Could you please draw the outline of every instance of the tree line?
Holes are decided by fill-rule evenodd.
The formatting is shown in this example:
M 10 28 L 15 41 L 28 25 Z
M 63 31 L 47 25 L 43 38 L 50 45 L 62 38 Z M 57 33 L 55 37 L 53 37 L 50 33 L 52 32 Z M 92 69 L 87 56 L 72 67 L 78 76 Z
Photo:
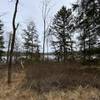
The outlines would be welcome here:
M 84 63 L 93 61 L 95 59 L 97 62 L 100 58 L 100 14 L 100 1 L 98 0 L 80 0 L 80 1 L 73 4 L 72 3 L 72 8 L 68 9 L 64 6 L 57 12 L 56 13 L 53 18 L 52 23 L 49 24 L 51 25 L 46 26 L 47 21 L 48 7 L 48 2 L 45 1 L 43 4 L 43 17 L 44 26 L 43 49 L 43 53 L 41 52 L 39 42 L 39 35 L 36 29 L 36 25 L 35 25 L 34 21 L 29 22 L 29 23 L 26 28 L 27 29 L 23 29 L 22 36 L 23 40 L 22 42 L 24 50 L 23 52 L 22 52 L 15 50 L 14 51 L 17 57 L 18 53 L 18 52 L 27 58 L 24 59 L 46 60 L 44 59 L 46 59 L 44 55 L 45 55 L 45 49 L 47 48 L 48 50 L 48 45 L 47 47 L 45 46 L 46 39 L 49 39 L 49 46 L 51 46 L 52 50 L 51 50 L 54 57 L 55 61 L 62 62 L 66 62 L 70 60 L 75 60 L 80 59 L 78 60 L 84 62 Z M 4 25 L 2 21 L 0 19 L 0 61 L 2 61 L 2 56 L 4 56 L 4 39 L 3 32 L 4 34 L 3 27 Z M 15 39 L 13 41 L 13 37 L 11 33 L 9 37 L 8 50 L 7 56 L 12 55 L 13 52 L 9 52 L 11 51 L 11 45 L 15 47 L 12 47 L 13 48 L 17 47 L 15 46 L 17 45 L 11 44 L 14 43 Z M 14 30 L 16 31 L 19 25 L 20 24 L 17 24 Z M 9 62 L 9 57 L 7 57 L 7 62 Z

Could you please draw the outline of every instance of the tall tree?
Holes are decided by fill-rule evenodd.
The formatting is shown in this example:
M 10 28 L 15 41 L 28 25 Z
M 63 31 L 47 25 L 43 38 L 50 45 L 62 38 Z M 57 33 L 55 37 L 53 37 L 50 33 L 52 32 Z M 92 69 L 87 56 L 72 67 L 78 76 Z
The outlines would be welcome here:
M 64 61 L 65 62 L 66 61 L 66 57 L 68 53 L 68 52 L 72 51 L 72 44 L 73 42 L 71 38 L 72 38 L 72 32 L 71 32 L 73 28 L 73 26 L 72 22 L 73 18 L 71 10 L 72 9 L 68 9 L 67 11 L 66 7 L 63 6 L 60 10 L 61 11 L 58 11 L 54 18 L 51 28 L 51 35 L 53 35 L 55 39 L 56 40 L 52 41 L 52 45 L 53 45 L 56 51 L 55 52 L 58 57 L 58 60 Z
M 2 58 L 4 51 L 3 52 L 4 47 L 4 43 L 3 32 L 4 32 L 3 29 L 3 24 L 1 20 L 0 21 L 0 60 L 1 62 Z
M 24 45 L 26 53 L 26 57 L 31 57 L 32 58 L 34 53 L 36 53 L 38 49 L 39 45 L 38 44 L 39 40 L 38 42 L 38 36 L 34 22 L 30 22 L 27 27 L 28 28 L 23 30 L 24 34 L 23 39 L 24 37 Z
M 81 33 L 80 38 L 79 36 L 81 47 L 83 47 L 83 51 L 82 49 L 83 55 L 89 55 L 88 56 L 88 60 L 90 61 L 92 53 L 91 49 L 95 48 L 97 44 L 98 38 L 97 40 L 98 36 L 99 31 L 100 33 L 99 27 L 100 29 L 100 20 L 99 22 L 100 13 L 99 15 L 100 10 L 99 6 L 100 4 L 99 0 L 80 0 L 80 2 L 79 3 L 74 5 L 75 10 L 77 7 L 77 13 L 78 11 L 77 15 L 76 24 L 78 29 L 80 29 Z M 85 60 L 85 56 L 84 57 Z
M 42 13 L 43 25 L 43 29 L 44 27 L 43 32 L 43 60 L 44 60 L 45 46 L 46 42 L 46 38 L 50 24 L 48 17 L 49 17 L 50 9 L 51 9 L 50 6 L 50 0 L 43 0 L 42 4 L 43 2 L 42 9 Z M 48 42 L 48 37 L 47 40 Z M 47 45 L 48 45 L 48 44 L 47 43 Z M 47 47 L 47 49 L 48 49 L 48 48 Z
M 15 22 L 18 8 L 19 0 L 16 0 L 14 11 L 12 22 L 13 33 L 12 38 L 11 46 L 10 55 L 8 69 L 8 84 L 12 83 L 11 82 L 11 80 L 12 70 L 11 72 L 12 66 L 12 60 L 14 47 L 15 39 L 16 35 L 16 31 L 19 25 L 18 23 L 16 27 L 16 25 Z

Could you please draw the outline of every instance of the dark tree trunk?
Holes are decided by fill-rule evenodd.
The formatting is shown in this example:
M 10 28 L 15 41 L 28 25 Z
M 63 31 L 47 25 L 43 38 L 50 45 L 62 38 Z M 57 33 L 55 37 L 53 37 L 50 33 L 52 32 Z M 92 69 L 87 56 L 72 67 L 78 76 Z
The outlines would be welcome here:
M 84 45 L 83 50 L 84 48 L 83 53 L 83 60 L 85 63 L 86 59 L 86 40 L 84 36 L 84 38 L 83 42 L 84 40 L 83 47 Z M 86 33 L 85 28 L 84 30 L 85 35 Z
M 84 41 L 84 52 L 83 50 L 84 54 L 83 52 L 83 59 L 85 63 L 86 57 L 85 46 L 85 38 Z
M 66 43 L 65 34 L 65 19 L 63 19 L 63 43 L 64 55 L 63 54 L 64 59 L 63 60 L 65 64 L 66 61 L 66 50 L 67 52 L 65 45 L 66 47 Z
M 15 8 L 12 22 L 13 31 L 12 40 L 10 54 L 9 62 L 8 69 L 8 84 L 12 83 L 11 82 L 12 70 L 12 62 L 13 52 L 15 40 L 16 30 L 17 28 L 15 24 L 16 17 L 17 11 L 19 0 L 16 0 Z
M 91 56 L 91 52 L 90 54 L 91 49 L 90 51 L 91 48 L 90 39 L 90 32 L 89 35 L 89 63 L 90 65 Z

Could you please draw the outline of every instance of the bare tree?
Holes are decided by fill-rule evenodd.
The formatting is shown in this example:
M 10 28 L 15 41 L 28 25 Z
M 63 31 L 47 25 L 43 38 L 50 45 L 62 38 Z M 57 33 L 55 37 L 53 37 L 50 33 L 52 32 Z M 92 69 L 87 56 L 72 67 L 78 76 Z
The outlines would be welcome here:
M 44 59 L 45 48 L 46 38 L 46 34 L 48 31 L 50 25 L 51 24 L 47 22 L 49 22 L 48 19 L 51 7 L 49 5 L 51 1 L 49 0 L 43 0 L 42 11 L 43 25 L 44 29 L 43 30 L 44 35 L 43 33 L 44 37 L 43 35 L 43 61 Z
M 16 0 L 14 12 L 13 17 L 12 24 L 13 32 L 12 36 L 11 47 L 9 60 L 8 71 L 8 84 L 12 83 L 11 82 L 11 80 L 12 70 L 11 72 L 12 68 L 12 59 L 13 55 L 14 45 L 15 41 L 16 31 L 19 25 L 18 23 L 17 26 L 15 24 L 17 12 L 18 8 L 19 0 Z

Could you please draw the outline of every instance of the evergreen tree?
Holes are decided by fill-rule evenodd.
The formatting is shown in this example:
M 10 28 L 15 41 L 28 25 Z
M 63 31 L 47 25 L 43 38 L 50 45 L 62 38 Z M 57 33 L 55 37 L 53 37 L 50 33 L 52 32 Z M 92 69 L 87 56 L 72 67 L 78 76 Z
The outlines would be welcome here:
M 98 37 L 99 31 L 100 33 L 99 27 L 100 29 L 100 19 L 99 21 L 100 13 L 100 4 L 99 0 L 82 0 L 78 3 L 80 4 L 75 4 L 74 7 L 74 9 L 78 8 L 77 11 L 78 12 L 77 15 L 76 22 L 77 28 L 81 31 L 80 34 L 79 38 L 80 44 L 80 45 L 83 49 L 82 50 L 82 54 L 84 55 L 84 61 L 86 57 L 85 56 L 88 55 L 88 59 L 89 61 L 91 60 L 92 52 L 91 50 L 97 46 Z
M 24 38 L 23 36 L 24 40 L 24 45 L 26 53 L 26 57 L 30 57 L 29 58 L 31 57 L 32 58 L 34 53 L 36 53 L 39 47 L 38 42 L 38 36 L 34 22 L 30 22 L 27 27 L 28 28 L 23 30 L 24 32 Z
M 4 43 L 3 32 L 4 32 L 3 29 L 3 24 L 1 20 L 0 21 L 0 60 L 1 62 L 2 58 L 4 51 L 3 52 L 4 47 Z
M 67 11 L 66 7 L 63 6 L 60 10 L 61 11 L 58 11 L 54 18 L 52 25 L 50 31 L 51 29 L 51 33 L 55 40 L 51 42 L 53 43 L 52 44 L 55 49 L 55 54 L 59 62 L 60 61 L 64 61 L 65 62 L 66 60 L 66 56 L 67 58 L 68 53 L 72 51 L 72 42 L 73 44 L 72 38 L 72 34 L 71 34 L 72 32 L 71 31 L 73 30 L 73 26 L 72 22 L 73 18 L 72 14 L 71 9 L 68 9 Z

